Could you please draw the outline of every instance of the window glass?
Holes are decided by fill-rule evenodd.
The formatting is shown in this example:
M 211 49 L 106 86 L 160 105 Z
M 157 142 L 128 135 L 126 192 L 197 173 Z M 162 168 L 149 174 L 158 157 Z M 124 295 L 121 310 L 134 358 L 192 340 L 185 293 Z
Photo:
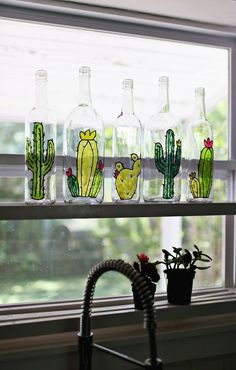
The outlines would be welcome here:
M 4 165 L 3 156 L 13 154 L 20 155 L 24 153 L 24 117 L 34 103 L 34 74 L 37 69 L 46 69 L 48 73 L 48 98 L 50 107 L 55 111 L 58 122 L 57 154 L 62 154 L 62 125 L 66 115 L 77 105 L 78 71 L 80 66 L 87 65 L 92 69 L 91 83 L 93 104 L 106 126 L 106 155 L 111 156 L 112 121 L 120 114 L 121 98 L 121 83 L 124 78 L 134 78 L 134 93 L 135 111 L 143 123 L 155 112 L 157 101 L 157 84 L 159 75 L 167 75 L 170 79 L 170 102 L 172 112 L 183 125 L 183 133 L 191 120 L 194 106 L 194 89 L 200 85 L 206 88 L 206 105 L 209 119 L 214 122 L 215 159 L 228 160 L 228 49 L 222 48 L 136 36 L 122 35 L 110 33 L 6 20 L 0 19 L 0 80 L 0 202 L 24 202 L 24 166 Z M 212 269 L 198 273 L 194 283 L 196 288 L 222 286 L 222 270 L 223 217 L 207 217 L 207 223 L 203 217 L 80 220 L 0 221 L 0 303 L 9 303 L 44 300 L 72 299 L 82 297 L 85 278 L 90 268 L 97 262 L 107 258 L 122 258 L 130 262 L 134 260 L 137 253 L 143 251 L 150 255 L 151 260 L 160 259 L 162 248 L 169 249 L 173 246 L 189 248 L 196 244 L 213 257 Z M 130 284 L 118 274 L 106 274 L 99 282 L 96 292 L 97 296 L 125 294 L 130 293 Z M 214 194 L 215 200 L 227 200 L 228 179 L 225 173 L 218 171 Z M 61 168 L 57 170 L 57 199 L 62 200 Z M 105 186 L 105 200 L 110 201 L 110 180 L 108 176 Z M 159 292 L 165 290 L 165 278 L 158 285 Z
M 194 89 L 200 85 L 206 88 L 206 104 L 209 117 L 213 119 L 215 129 L 220 132 L 215 134 L 218 141 L 221 137 L 220 145 L 215 145 L 216 159 L 227 159 L 227 137 L 228 79 L 228 49 L 150 38 L 116 34 L 22 22 L 4 20 L 0 20 L 1 27 L 0 36 L 0 45 L 1 55 L 0 66 L 1 74 L 0 97 L 0 128 L 1 152 L 8 153 L 24 153 L 24 141 L 22 137 L 24 117 L 34 104 L 34 74 L 37 69 L 46 69 L 48 73 L 48 95 L 49 105 L 56 113 L 59 123 L 63 122 L 66 116 L 77 104 L 78 76 L 78 70 L 81 65 L 87 65 L 91 67 L 92 71 L 91 87 L 94 106 L 103 119 L 106 125 L 110 126 L 115 117 L 120 113 L 121 99 L 121 83 L 124 78 L 134 78 L 135 111 L 143 123 L 155 112 L 157 100 L 157 83 L 159 75 L 167 75 L 170 79 L 170 95 L 171 109 L 174 115 L 185 125 L 190 121 L 194 106 Z M 59 137 L 59 150 L 61 141 Z
M 222 285 L 222 216 L 207 217 L 207 230 L 205 217 L 163 218 L 114 219 L 66 220 L 44 220 L 0 221 L 0 304 L 35 301 L 44 301 L 82 298 L 87 274 L 93 265 L 103 260 L 121 258 L 128 262 L 133 263 L 137 253 L 145 251 L 149 256 L 151 261 L 161 260 L 162 256 L 161 248 L 171 250 L 172 246 L 190 248 L 195 244 L 206 253 L 212 257 L 213 261 L 209 270 L 197 272 L 194 282 L 194 288 L 218 287 Z M 124 294 L 131 294 L 131 287 L 129 281 L 117 273 L 106 273 L 99 281 L 96 291 L 96 297 L 113 296 Z M 163 292 L 166 288 L 166 282 L 160 267 L 161 279 L 157 286 L 157 292 Z

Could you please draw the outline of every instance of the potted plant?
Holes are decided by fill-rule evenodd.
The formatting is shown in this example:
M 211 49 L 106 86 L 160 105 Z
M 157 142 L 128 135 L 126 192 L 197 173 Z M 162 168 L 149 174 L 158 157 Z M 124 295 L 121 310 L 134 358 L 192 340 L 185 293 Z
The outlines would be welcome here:
M 156 263 L 153 263 L 149 262 L 149 258 L 146 254 L 142 253 L 138 253 L 137 256 L 138 261 L 135 261 L 133 264 L 134 269 L 139 272 L 144 277 L 147 282 L 150 289 L 150 292 L 154 300 L 154 297 L 156 289 L 156 284 L 160 279 L 160 278 L 156 265 Z M 136 309 L 141 310 L 143 309 L 142 303 L 138 294 L 135 288 L 132 286 L 133 295 L 134 299 L 134 304 Z
M 194 249 L 195 250 L 191 251 L 187 249 L 177 248 L 173 247 L 173 254 L 164 249 L 162 251 L 164 255 L 164 261 L 157 261 L 156 264 L 163 264 L 167 267 L 164 271 L 167 277 L 168 282 L 167 285 L 167 294 L 168 302 L 172 304 L 184 305 L 190 303 L 191 299 L 193 280 L 195 276 L 196 269 L 203 270 L 207 269 L 211 266 L 200 266 L 195 263 L 199 262 L 208 263 L 212 261 L 211 257 L 204 253 L 194 244 Z

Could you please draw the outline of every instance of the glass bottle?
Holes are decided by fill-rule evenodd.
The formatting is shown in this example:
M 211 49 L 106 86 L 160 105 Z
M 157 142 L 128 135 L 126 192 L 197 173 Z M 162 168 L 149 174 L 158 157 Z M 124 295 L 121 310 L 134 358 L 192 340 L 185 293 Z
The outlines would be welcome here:
M 188 128 L 187 137 L 188 164 L 187 193 L 187 201 L 196 202 L 208 202 L 212 201 L 213 193 L 213 167 L 214 161 L 213 138 L 213 133 L 211 125 L 206 117 L 205 100 L 205 90 L 202 86 L 195 89 L 195 111 L 194 118 Z
M 124 79 L 122 84 L 123 94 L 122 106 L 120 115 L 118 116 L 113 125 L 112 165 L 112 200 L 115 202 L 139 202 L 140 196 L 141 157 L 141 144 L 142 130 L 140 121 L 134 113 L 133 96 L 133 79 Z
M 90 68 L 84 66 L 79 69 L 79 95 L 78 106 L 70 113 L 66 119 L 64 127 L 63 144 L 63 193 L 65 202 L 71 202 L 85 204 L 94 204 L 102 202 L 104 193 L 103 186 L 104 152 L 104 126 L 102 120 L 100 119 L 92 105 L 90 90 Z
M 25 150 L 25 202 L 28 204 L 53 204 L 56 200 L 56 166 L 55 162 L 56 142 L 56 122 L 53 113 L 48 109 L 47 102 L 47 71 L 43 70 L 38 70 L 35 74 L 35 104 L 31 111 L 27 115 L 25 123 L 25 139 L 26 143 Z
M 170 111 L 169 96 L 169 78 L 165 76 L 159 77 L 159 88 L 158 107 L 157 111 L 147 122 L 144 129 L 144 156 L 144 169 L 143 192 L 144 201 L 149 202 L 177 202 L 180 200 L 181 192 L 181 174 L 182 144 L 180 140 L 180 127 Z

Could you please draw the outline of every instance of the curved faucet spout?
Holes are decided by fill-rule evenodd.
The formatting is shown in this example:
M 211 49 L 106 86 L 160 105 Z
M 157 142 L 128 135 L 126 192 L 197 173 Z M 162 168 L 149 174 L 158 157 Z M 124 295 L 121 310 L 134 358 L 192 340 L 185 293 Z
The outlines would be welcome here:
M 153 299 L 148 284 L 142 275 L 133 268 L 130 264 L 126 263 L 122 260 L 108 260 L 98 264 L 94 267 L 93 267 L 88 276 L 83 300 L 82 311 L 80 322 L 80 333 L 78 334 L 79 340 L 79 370 L 91 370 L 92 342 L 91 324 L 92 304 L 96 283 L 101 275 L 108 271 L 116 271 L 127 277 L 131 281 L 139 296 L 143 306 L 144 318 L 144 327 L 148 330 L 150 354 L 150 360 L 143 365 L 146 369 L 155 370 L 161 370 L 161 360 L 157 359 L 156 341 L 155 332 L 156 328 L 155 313 L 153 306 Z

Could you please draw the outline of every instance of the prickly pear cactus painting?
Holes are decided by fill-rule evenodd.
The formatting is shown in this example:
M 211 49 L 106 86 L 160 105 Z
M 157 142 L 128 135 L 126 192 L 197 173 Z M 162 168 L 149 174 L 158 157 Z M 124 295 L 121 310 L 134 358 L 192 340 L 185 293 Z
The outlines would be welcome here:
M 26 164 L 28 169 L 33 172 L 33 176 L 31 186 L 31 195 L 32 199 L 36 200 L 40 200 L 44 199 L 45 195 L 44 183 L 46 174 L 50 172 L 54 163 L 55 155 L 55 148 L 54 143 L 52 139 L 48 140 L 47 143 L 46 154 L 44 148 L 44 129 L 43 124 L 39 122 L 35 122 L 33 129 L 33 147 L 30 139 L 26 137 Z
M 72 174 L 72 169 L 70 168 L 66 171 L 68 187 L 72 197 L 85 197 L 96 198 L 99 193 L 102 186 L 104 165 L 102 161 L 98 159 L 99 154 L 96 139 L 96 131 L 87 130 L 86 132 L 80 131 L 80 140 L 77 149 L 77 163 L 76 168 L 77 172 L 76 176 Z
M 174 196 L 174 179 L 178 173 L 180 168 L 181 162 L 181 141 L 179 140 L 176 141 L 176 151 L 175 148 L 175 135 L 173 129 L 167 129 L 165 137 L 165 155 L 162 144 L 158 142 L 155 145 L 154 156 L 155 164 L 159 172 L 160 172 L 164 175 L 163 194 L 163 199 L 172 199 Z
M 198 177 L 196 176 L 196 172 L 191 172 L 189 176 L 190 180 L 189 181 L 190 190 L 192 194 L 193 198 L 209 198 L 211 190 L 213 179 L 213 165 L 214 159 L 213 140 L 211 140 L 208 137 L 207 140 L 204 140 L 204 147 L 201 151 L 200 155 L 200 159 L 198 165 Z
M 116 169 L 114 173 L 115 182 L 115 186 L 120 199 L 123 200 L 131 200 L 136 192 L 137 187 L 138 177 L 141 171 L 141 160 L 136 153 L 132 153 L 131 158 L 133 162 L 132 168 L 131 169 L 127 168 L 125 168 L 123 164 L 121 162 L 117 162 L 115 167 Z

